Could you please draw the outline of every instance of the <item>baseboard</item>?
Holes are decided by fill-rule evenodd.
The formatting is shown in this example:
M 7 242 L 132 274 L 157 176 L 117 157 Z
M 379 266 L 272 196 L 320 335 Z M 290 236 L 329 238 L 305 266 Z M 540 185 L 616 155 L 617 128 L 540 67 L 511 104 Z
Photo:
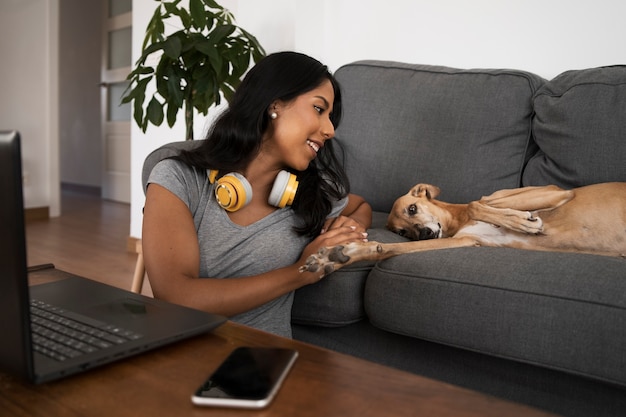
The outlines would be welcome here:
M 94 186 L 79 184 L 62 182 L 61 185 L 61 190 L 64 192 L 69 192 L 82 194 L 86 195 L 97 196 L 101 196 L 102 191 L 100 186 Z
M 127 251 L 131 253 L 142 253 L 141 244 L 141 239 L 130 236 L 127 239 Z
M 24 209 L 24 218 L 25 222 L 37 221 L 42 220 L 46 220 L 50 218 L 49 211 L 49 207 L 40 207 L 28 208 Z

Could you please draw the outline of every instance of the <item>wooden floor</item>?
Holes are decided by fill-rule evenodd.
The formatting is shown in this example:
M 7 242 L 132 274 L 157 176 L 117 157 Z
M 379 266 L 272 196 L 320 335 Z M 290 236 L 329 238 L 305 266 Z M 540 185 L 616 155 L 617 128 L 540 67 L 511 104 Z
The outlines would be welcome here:
M 137 255 L 127 250 L 127 242 L 130 232 L 130 205 L 104 200 L 96 196 L 72 191 L 62 191 L 62 216 L 45 220 L 33 220 L 26 223 L 28 262 L 29 266 L 47 263 L 52 263 L 59 269 L 126 289 L 130 289 Z M 150 296 L 151 292 L 146 279 L 143 292 Z

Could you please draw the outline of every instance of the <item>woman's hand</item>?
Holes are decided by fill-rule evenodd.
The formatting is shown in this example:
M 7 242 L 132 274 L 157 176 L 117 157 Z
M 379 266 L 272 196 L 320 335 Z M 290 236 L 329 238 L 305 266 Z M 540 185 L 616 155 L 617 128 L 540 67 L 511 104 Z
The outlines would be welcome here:
M 367 228 L 356 219 L 351 217 L 341 215 L 338 217 L 329 219 L 326 221 L 320 234 L 325 234 L 327 231 L 339 228 L 346 227 L 352 227 L 356 231 L 362 233 L 366 233 Z M 367 237 L 367 234 L 364 236 Z
M 298 266 L 302 266 L 306 264 L 307 259 L 312 255 L 317 253 L 322 247 L 330 247 L 355 242 L 367 242 L 367 234 L 362 226 L 354 225 L 355 221 L 347 217 L 341 216 L 336 219 L 330 228 L 316 238 L 306 246 L 298 262 Z M 301 273 L 310 284 L 318 281 L 324 276 L 324 271 L 319 271 L 315 272 L 303 272 Z

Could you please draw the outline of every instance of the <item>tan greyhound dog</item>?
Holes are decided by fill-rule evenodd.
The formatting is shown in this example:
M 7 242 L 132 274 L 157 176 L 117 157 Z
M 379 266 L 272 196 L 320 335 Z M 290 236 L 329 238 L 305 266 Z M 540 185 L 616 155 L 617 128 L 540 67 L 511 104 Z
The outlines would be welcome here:
M 417 184 L 405 195 L 395 201 L 388 219 L 387 228 L 414 241 L 398 243 L 363 242 L 324 248 L 307 260 L 301 271 L 321 272 L 321 277 L 342 267 L 361 260 L 379 260 L 402 254 L 427 250 L 474 246 L 496 246 L 535 250 L 588 253 L 607 256 L 626 257 L 626 183 L 602 183 L 569 190 L 565 190 L 555 186 L 527 187 L 516 189 L 501 190 L 468 204 L 450 204 L 434 199 L 439 195 L 440 189 L 430 184 Z

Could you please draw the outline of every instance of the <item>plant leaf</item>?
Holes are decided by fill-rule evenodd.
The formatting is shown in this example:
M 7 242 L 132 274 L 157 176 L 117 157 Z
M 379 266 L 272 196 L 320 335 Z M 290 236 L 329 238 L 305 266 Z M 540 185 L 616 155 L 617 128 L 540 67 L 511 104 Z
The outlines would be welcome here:
M 207 94 L 207 93 L 213 90 L 214 75 L 208 71 L 195 71 L 199 73 L 202 72 L 194 82 L 193 85 L 193 104 L 199 111 L 203 111 L 204 108 L 208 108 L 212 103 L 204 98 Z
M 189 0 L 189 7 L 192 25 L 197 29 L 201 29 L 205 27 L 207 22 L 207 16 L 205 10 L 204 4 L 203 4 L 202 0 Z
M 163 49 L 164 47 L 164 42 L 157 42 L 150 45 L 142 51 L 142 54 L 138 61 L 145 62 L 146 58 L 151 54 L 158 51 Z
M 164 7 L 168 14 L 173 14 L 178 15 L 179 8 L 178 10 L 177 5 L 178 4 L 165 2 L 163 3 L 161 3 Z
M 164 118 L 163 105 L 153 96 L 148 105 L 147 110 L 147 118 L 149 122 L 156 126 L 160 126 L 162 123 Z
M 157 67 L 155 79 L 156 79 L 156 88 L 158 93 L 167 101 L 169 100 L 169 95 L 168 91 L 167 82 L 168 77 L 171 72 L 170 66 L 172 61 L 163 56 Z
M 207 6 L 211 8 L 220 10 L 224 10 L 224 8 L 215 1 L 213 0 L 204 0 L 204 2 Z
M 185 68 L 187 68 L 191 74 L 196 68 L 204 66 L 207 60 L 206 55 L 197 49 L 197 42 L 188 50 L 183 52 L 181 57 Z
M 211 43 L 215 44 L 219 44 L 224 38 L 232 34 L 236 30 L 236 26 L 228 24 L 218 26 L 209 34 L 208 39 Z
M 145 100 L 145 91 L 147 86 L 149 82 L 152 77 L 148 77 L 138 81 L 137 84 L 133 90 L 131 90 L 130 94 L 133 94 L 134 98 L 133 104 L 134 110 L 134 118 L 137 123 L 143 130 L 145 133 L 145 123 L 143 119 L 143 104 Z
M 222 59 L 215 45 L 207 40 L 203 40 L 205 41 L 200 42 L 196 45 L 196 49 L 205 55 L 208 56 L 210 64 L 214 71 L 218 72 L 222 66 Z
M 164 28 L 162 20 L 162 16 L 160 11 L 160 7 L 157 7 L 147 27 L 146 32 L 142 46 L 142 50 L 144 50 L 150 41 L 154 42 L 155 40 L 160 41 L 162 37 Z
M 192 20 L 190 15 L 187 11 L 187 10 L 183 8 L 184 9 L 180 9 L 180 14 L 179 16 L 183 24 L 183 25 L 186 29 L 190 29 L 192 22 Z
M 174 105 L 178 107 L 182 107 L 184 95 L 180 85 L 181 81 L 177 75 L 172 74 L 167 81 L 167 89 L 169 96 L 169 105 Z
M 143 127 L 143 101 L 137 100 L 135 100 L 133 104 L 134 111 L 133 114 L 134 119 L 139 127 Z M 145 128 L 142 128 L 143 132 L 145 133 Z
M 127 76 L 127 80 L 129 80 L 133 78 L 133 77 L 137 77 L 137 78 L 141 75 L 145 75 L 154 73 L 154 68 L 141 65 L 139 65 Z
M 181 53 L 182 47 L 182 43 L 181 39 L 177 36 L 171 35 L 163 44 L 163 48 L 164 54 L 173 60 L 179 59 Z
M 179 108 L 171 103 L 169 103 L 167 107 L 167 119 L 168 125 L 170 128 L 174 125 L 176 121 Z
M 181 8 L 175 7 L 176 5 L 169 3 L 164 3 L 164 4 L 170 15 L 174 15 L 179 17 L 185 29 L 188 30 L 191 28 L 192 22 L 191 17 L 188 12 L 185 8 Z

